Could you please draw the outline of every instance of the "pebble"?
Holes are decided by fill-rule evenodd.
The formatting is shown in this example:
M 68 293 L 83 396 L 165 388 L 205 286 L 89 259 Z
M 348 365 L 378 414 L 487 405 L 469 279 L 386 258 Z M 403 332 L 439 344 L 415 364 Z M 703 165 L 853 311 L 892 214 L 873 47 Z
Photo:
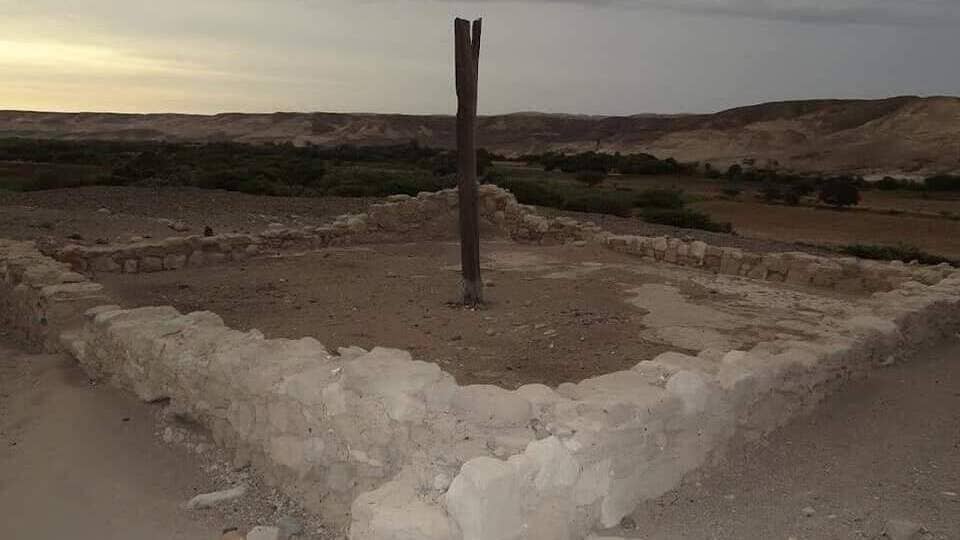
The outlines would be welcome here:
M 911 521 L 899 519 L 891 519 L 886 521 L 884 528 L 884 535 L 891 540 L 921 540 L 925 531 L 924 527 L 917 523 Z
M 277 523 L 280 530 L 281 538 L 285 540 L 302 533 L 304 529 L 303 524 L 295 517 L 287 515 L 280 518 Z
M 232 488 L 215 492 L 201 494 L 194 497 L 187 502 L 185 506 L 188 510 L 207 508 L 242 497 L 246 493 L 247 487 L 243 483 Z
M 433 486 L 435 490 L 440 491 L 446 491 L 449 487 L 452 481 L 448 474 L 440 473 L 435 476 L 433 482 Z
M 486 333 L 487 336 L 495 336 L 497 332 L 493 329 L 487 329 L 485 333 Z
M 98 209 L 97 212 L 103 214 L 110 214 L 111 212 L 111 210 L 105 207 L 102 207 Z
M 243 535 L 239 533 L 238 529 L 232 528 L 234 529 L 228 529 L 224 531 L 221 537 L 221 540 L 245 540 Z
M 280 529 L 277 527 L 257 526 L 249 531 L 246 536 L 246 540 L 281 540 Z
M 809 506 L 802 509 L 802 514 L 807 517 L 811 517 L 815 515 L 816 511 L 813 507 Z

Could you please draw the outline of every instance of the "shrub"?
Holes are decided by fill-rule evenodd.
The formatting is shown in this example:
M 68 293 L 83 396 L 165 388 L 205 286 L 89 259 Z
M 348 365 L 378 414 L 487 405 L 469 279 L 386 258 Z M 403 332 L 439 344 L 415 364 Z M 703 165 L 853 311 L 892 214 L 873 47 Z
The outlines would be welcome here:
M 606 176 L 605 172 L 589 170 L 577 173 L 576 180 L 590 187 L 594 187 L 602 183 Z
M 557 187 L 555 183 L 538 182 L 509 179 L 504 179 L 497 184 L 513 193 L 519 202 L 523 204 L 561 208 L 564 201 L 564 196 Z
M 925 183 L 902 179 L 898 179 L 888 176 L 871 184 L 870 185 L 879 189 L 887 191 L 894 190 L 913 190 L 913 191 L 925 189 L 927 187 Z
M 819 200 L 826 204 L 839 208 L 849 206 L 857 205 L 860 201 L 860 194 L 858 189 L 853 183 L 842 180 L 834 179 L 826 182 L 822 185 L 819 194 Z
M 956 175 L 936 175 L 925 179 L 924 184 L 927 189 L 933 191 L 960 191 L 960 176 Z
M 741 165 L 737 164 L 733 164 L 727 169 L 726 175 L 727 179 L 732 180 L 736 180 L 741 178 L 743 174 L 743 169 Z
M 632 205 L 629 199 L 620 196 L 615 192 L 595 192 L 578 195 L 575 195 L 565 200 L 561 208 L 565 210 L 584 212 L 607 214 L 623 217 L 629 217 L 632 213 Z
M 845 254 L 866 259 L 890 261 L 896 260 L 908 262 L 916 260 L 922 264 L 932 265 L 946 263 L 957 266 L 958 262 L 944 257 L 927 253 L 912 245 L 902 244 L 893 246 L 883 245 L 852 244 L 840 247 L 839 251 Z
M 234 187 L 229 189 L 249 194 L 275 196 L 287 196 L 291 195 L 289 186 L 276 182 L 271 181 L 261 178 L 243 180 Z
M 799 204 L 801 197 L 799 193 L 792 189 L 786 192 L 783 196 L 783 202 L 791 206 L 795 206 Z
M 711 163 L 708 162 L 704 164 L 704 177 L 711 179 L 718 179 L 723 177 L 723 173 L 719 170 L 713 167 Z
M 812 182 L 806 181 L 800 181 L 793 184 L 790 190 L 799 197 L 811 195 L 815 191 L 815 187 Z
M 695 210 L 687 209 L 645 209 L 642 213 L 643 220 L 647 222 L 683 228 L 706 230 L 712 232 L 722 232 L 729 233 L 733 231 L 732 224 L 715 222 L 709 215 Z
M 783 193 L 780 186 L 768 181 L 761 186 L 759 191 L 764 201 L 773 202 L 782 199 Z
M 633 206 L 644 208 L 679 209 L 684 206 L 683 194 L 683 190 L 654 188 L 643 190 L 635 195 L 633 201 Z

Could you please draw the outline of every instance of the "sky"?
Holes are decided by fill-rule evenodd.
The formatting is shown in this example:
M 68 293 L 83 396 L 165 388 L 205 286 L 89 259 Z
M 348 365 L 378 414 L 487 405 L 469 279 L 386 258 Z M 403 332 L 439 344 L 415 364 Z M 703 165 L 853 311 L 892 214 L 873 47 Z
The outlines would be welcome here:
M 766 101 L 815 98 L 872 98 L 899 95 L 960 95 L 960 0 L 518 0 L 462 2 L 439 0 L 0 0 L 0 109 L 193 113 L 307 111 L 455 114 L 452 20 L 455 16 L 484 18 L 480 73 L 480 114 L 534 111 L 608 115 L 709 112 Z

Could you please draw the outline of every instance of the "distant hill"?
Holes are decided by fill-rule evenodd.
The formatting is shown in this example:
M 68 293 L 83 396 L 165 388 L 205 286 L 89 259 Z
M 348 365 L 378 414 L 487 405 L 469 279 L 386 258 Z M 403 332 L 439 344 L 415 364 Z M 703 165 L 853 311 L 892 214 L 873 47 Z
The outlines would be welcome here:
M 648 152 L 662 158 L 673 157 L 682 161 L 707 161 L 720 166 L 753 158 L 759 166 L 774 160 L 784 169 L 860 173 L 864 174 L 954 172 L 960 170 L 960 97 L 898 97 L 879 100 L 817 100 L 776 102 L 732 109 L 712 114 L 607 116 L 525 113 L 481 117 L 479 141 L 485 148 L 512 155 L 553 150 L 577 151 L 599 149 L 610 152 Z M 454 117 L 437 115 L 302 113 L 190 115 L 166 114 L 62 113 L 0 111 L 0 136 L 83 139 L 87 138 L 137 140 L 276 142 L 327 145 L 348 143 L 369 145 L 388 144 L 416 140 L 427 146 L 448 147 L 454 144 Z

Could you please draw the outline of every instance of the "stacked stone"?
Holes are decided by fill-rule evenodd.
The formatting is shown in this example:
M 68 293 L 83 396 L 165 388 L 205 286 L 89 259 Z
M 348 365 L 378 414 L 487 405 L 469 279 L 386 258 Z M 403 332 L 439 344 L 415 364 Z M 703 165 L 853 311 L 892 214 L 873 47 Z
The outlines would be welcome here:
M 155 272 L 180 269 L 189 266 L 206 266 L 228 261 L 241 260 L 259 254 L 264 244 L 262 237 L 242 234 L 224 234 L 210 237 L 197 236 L 173 237 L 157 241 L 144 241 L 126 244 L 88 247 L 73 245 L 65 247 L 55 254 L 56 258 L 70 264 L 77 272 L 128 273 Z
M 479 189 L 479 208 L 482 220 L 516 241 L 545 245 L 594 242 L 616 251 L 661 262 L 699 268 L 718 273 L 854 293 L 892 290 L 909 281 L 932 285 L 951 273 L 949 264 L 932 267 L 860 260 L 855 258 L 826 258 L 798 252 L 790 253 L 759 254 L 735 248 L 711 246 L 701 241 L 689 241 L 677 238 L 617 235 L 604 231 L 596 224 L 582 222 L 566 217 L 549 218 L 539 215 L 534 207 L 519 204 L 512 194 L 494 185 L 481 185 Z M 416 196 L 392 195 L 385 202 L 372 205 L 366 213 L 340 215 L 329 224 L 317 227 L 289 228 L 274 223 L 259 235 L 228 234 L 205 238 L 193 236 L 115 246 L 67 246 L 56 255 L 82 272 L 152 272 L 235 261 L 266 252 L 306 251 L 353 244 L 405 240 L 415 231 L 438 230 L 454 238 L 458 225 L 458 194 L 454 188 L 435 192 L 421 192 Z
M 31 242 L 19 242 L 0 239 L 0 319 L 6 328 L 13 330 L 20 340 L 33 349 L 54 351 L 59 349 L 59 336 L 61 332 L 74 328 L 82 323 L 82 313 L 90 307 L 104 303 L 107 298 L 101 285 L 88 281 L 86 277 L 71 270 L 69 266 L 41 254 Z
M 863 280 L 903 281 L 894 289 L 857 299 L 858 315 L 825 325 L 806 341 L 782 336 L 746 351 L 707 350 L 697 355 L 666 353 L 630 369 L 552 388 L 532 383 L 513 391 L 482 385 L 460 387 L 436 365 L 412 360 L 406 351 L 342 349 L 334 356 L 315 340 L 266 340 L 257 330 L 245 333 L 228 328 L 211 312 L 182 315 L 170 307 L 123 310 L 111 305 L 92 309 L 82 332 L 66 333 L 63 341 L 88 371 L 131 389 L 145 400 L 170 399 L 172 408 L 210 427 L 219 444 L 236 450 L 239 461 L 249 460 L 271 480 L 335 523 L 350 523 L 350 539 L 499 540 L 578 539 L 594 528 L 614 526 L 640 502 L 673 489 L 685 474 L 714 458 L 735 435 L 756 439 L 811 408 L 838 385 L 895 355 L 954 334 L 960 326 L 960 272 L 944 267 L 919 268 L 846 259 L 828 260 L 806 254 L 780 254 L 758 257 L 740 250 L 713 248 L 701 242 L 603 234 L 603 242 L 618 250 L 672 263 L 698 266 L 733 275 L 755 275 L 794 283 L 841 282 L 847 274 Z M 62 283 L 81 277 L 21 246 L 0 243 L 4 282 Z M 3 311 L 20 317 L 22 308 Z M 493 212 L 510 212 L 507 203 Z
M 896 261 L 888 263 L 851 258 L 829 258 L 798 252 L 759 254 L 736 248 L 711 246 L 701 241 L 689 241 L 668 237 L 650 237 L 604 234 L 597 236 L 603 244 L 612 250 L 662 262 L 700 268 L 721 274 L 747 277 L 752 279 L 781 282 L 797 285 L 812 286 L 846 292 L 875 292 L 892 290 L 909 281 L 932 285 L 950 275 L 955 269 L 945 264 L 932 267 L 921 267 Z
M 351 505 L 360 494 L 375 490 L 402 473 L 421 489 L 415 500 L 429 501 L 431 512 L 449 522 L 436 506 L 463 462 L 479 456 L 507 456 L 520 452 L 536 437 L 530 423 L 534 413 L 530 402 L 515 392 L 492 386 L 460 386 L 436 365 L 413 360 L 406 351 L 378 348 L 368 352 L 359 348 L 342 349 L 334 356 L 313 338 L 267 340 L 256 330 L 244 333 L 225 327 L 219 317 L 207 311 L 182 315 L 170 306 L 123 310 L 113 305 L 89 309 L 84 332 L 64 336 L 65 344 L 89 373 L 129 389 L 146 401 L 169 399 L 171 408 L 209 427 L 218 443 L 237 452 L 238 461 L 249 461 L 277 484 L 334 523 L 347 524 Z

